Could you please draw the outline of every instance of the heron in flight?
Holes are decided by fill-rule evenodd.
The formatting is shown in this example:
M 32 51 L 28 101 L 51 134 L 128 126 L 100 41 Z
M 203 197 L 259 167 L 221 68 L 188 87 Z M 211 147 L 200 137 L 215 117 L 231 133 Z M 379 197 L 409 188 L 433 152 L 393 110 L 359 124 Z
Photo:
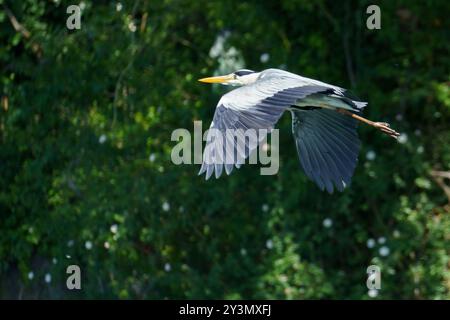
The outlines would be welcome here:
M 292 116 L 292 131 L 301 165 L 307 177 L 316 183 L 322 191 L 326 189 L 330 194 L 335 189 L 341 191 L 349 185 L 357 162 L 360 145 L 356 129 L 358 121 L 363 122 L 394 138 L 398 137 L 399 133 L 392 129 L 387 123 L 368 120 L 360 115 L 367 104 L 351 96 L 345 89 L 319 81 L 278 69 L 269 69 L 259 72 L 243 69 L 227 75 L 198 79 L 202 83 L 217 83 L 239 87 L 223 95 L 217 105 L 210 129 L 215 129 L 224 134 L 225 139 L 211 139 L 209 131 L 199 175 L 205 173 L 208 180 L 214 173 L 216 178 L 220 177 L 224 168 L 226 173 L 230 174 L 234 167 L 239 168 L 242 163 L 236 158 L 246 159 L 263 139 L 257 136 L 257 141 L 249 141 L 242 136 L 236 135 L 243 147 L 236 147 L 236 142 L 224 133 L 229 129 L 237 130 L 262 129 L 271 130 L 285 111 L 289 110 Z M 223 161 L 231 153 L 233 161 Z

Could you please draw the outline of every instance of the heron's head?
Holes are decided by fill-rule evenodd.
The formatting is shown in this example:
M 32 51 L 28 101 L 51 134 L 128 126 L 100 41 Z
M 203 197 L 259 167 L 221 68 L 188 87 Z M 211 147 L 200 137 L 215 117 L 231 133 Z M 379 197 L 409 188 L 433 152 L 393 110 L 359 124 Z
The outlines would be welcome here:
M 256 81 L 258 77 L 258 73 L 254 71 L 246 69 L 241 69 L 227 75 L 211 77 L 204 78 L 197 80 L 205 83 L 219 83 L 225 85 L 239 86 L 246 85 L 250 84 Z

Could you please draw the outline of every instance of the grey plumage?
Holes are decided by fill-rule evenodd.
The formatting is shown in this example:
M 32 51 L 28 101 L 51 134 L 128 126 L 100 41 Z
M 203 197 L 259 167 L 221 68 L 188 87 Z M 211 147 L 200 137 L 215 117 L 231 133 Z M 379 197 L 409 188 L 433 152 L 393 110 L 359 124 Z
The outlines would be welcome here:
M 358 114 L 367 103 L 351 99 L 344 89 L 315 80 L 306 78 L 279 69 L 269 69 L 259 73 L 247 74 L 243 86 L 229 92 L 220 99 L 210 128 L 225 134 L 226 129 L 264 129 L 270 131 L 285 111 L 289 109 L 292 115 L 292 130 L 300 160 L 301 165 L 306 175 L 322 189 L 332 193 L 334 189 L 341 191 L 350 183 L 356 164 L 360 145 L 356 131 L 356 120 L 334 111 L 338 109 L 345 109 Z M 206 180 L 214 173 L 217 179 L 225 168 L 225 173 L 230 174 L 234 166 L 238 168 L 264 138 L 259 136 L 250 140 L 241 133 L 223 140 L 214 138 L 214 133 L 208 133 L 202 164 L 199 174 L 206 173 Z M 224 157 L 233 154 L 231 163 L 226 162 Z M 233 149 L 229 146 L 238 146 Z
M 296 145 L 301 165 L 306 175 L 318 185 L 322 191 L 325 189 L 331 194 L 335 188 L 342 192 L 345 186 L 350 184 L 351 178 L 357 163 L 360 144 L 356 131 L 356 120 L 332 110 L 324 109 L 314 109 L 312 110 L 292 110 L 292 130 Z

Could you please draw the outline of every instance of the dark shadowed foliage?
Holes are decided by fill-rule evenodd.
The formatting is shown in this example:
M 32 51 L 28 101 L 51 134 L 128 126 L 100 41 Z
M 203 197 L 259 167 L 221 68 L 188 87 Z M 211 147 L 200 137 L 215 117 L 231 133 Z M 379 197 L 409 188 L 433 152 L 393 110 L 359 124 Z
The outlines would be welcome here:
M 450 186 L 443 176 L 450 175 L 450 76 L 449 1 L 382 1 L 381 30 L 366 29 L 366 8 L 372 1 L 312 1 L 306 0 L 250 1 L 234 0 L 220 1 L 166 0 L 144 1 L 82 1 L 81 30 L 66 29 L 66 8 L 72 1 L 0 1 L 0 298 L 263 298 L 298 299 L 323 298 L 370 299 L 366 285 L 366 268 L 374 263 L 382 269 L 382 288 L 376 298 L 449 299 Z M 236 69 L 260 70 L 273 66 L 348 88 L 369 104 L 364 113 L 368 118 L 388 122 L 402 134 L 398 142 L 366 126 L 358 127 L 362 148 L 351 186 L 342 193 L 322 193 L 301 171 L 292 134 L 289 114 L 279 120 L 281 169 L 275 176 L 261 176 L 258 166 L 246 165 L 229 176 L 207 181 L 197 175 L 199 165 L 174 165 L 171 161 L 171 132 L 178 127 L 193 130 L 193 120 L 203 120 L 203 129 L 209 127 L 217 101 L 226 89 L 199 84 L 196 79 Z M 72 264 L 81 266 L 82 291 L 66 290 L 66 267 Z

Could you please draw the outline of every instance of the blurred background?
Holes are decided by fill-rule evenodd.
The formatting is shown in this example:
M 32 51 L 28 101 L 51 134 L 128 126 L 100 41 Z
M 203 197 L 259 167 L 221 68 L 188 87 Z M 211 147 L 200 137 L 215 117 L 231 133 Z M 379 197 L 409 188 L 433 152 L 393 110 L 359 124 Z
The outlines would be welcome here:
M 238 299 L 449 299 L 450 182 L 450 108 L 449 1 L 384 1 L 377 3 L 381 9 L 381 30 L 369 30 L 366 26 L 368 1 L 283 0 L 277 1 L 205 1 L 179 0 L 125 1 L 0 1 L 0 298 L 23 298 Z M 193 129 L 193 120 L 204 120 L 203 127 L 209 127 L 217 101 L 227 88 L 198 84 L 198 78 L 242 68 L 257 70 L 280 68 L 350 89 L 369 104 L 364 114 L 370 119 L 388 122 L 403 135 L 396 141 L 367 126 L 359 126 L 362 148 L 351 188 L 332 195 L 322 192 L 302 173 L 291 134 L 290 116 L 284 115 L 277 126 L 280 130 L 280 172 L 275 176 L 260 176 L 258 166 L 248 165 L 228 176 L 207 181 L 197 175 L 200 165 L 175 165 L 170 161 L 172 131 L 177 128 Z M 82 291 L 66 289 L 67 266 L 80 265 Z M 81 8 L 81 30 L 68 30 L 66 8 L 73 3 Z M 367 291 L 367 266 L 381 267 L 381 291 Z

